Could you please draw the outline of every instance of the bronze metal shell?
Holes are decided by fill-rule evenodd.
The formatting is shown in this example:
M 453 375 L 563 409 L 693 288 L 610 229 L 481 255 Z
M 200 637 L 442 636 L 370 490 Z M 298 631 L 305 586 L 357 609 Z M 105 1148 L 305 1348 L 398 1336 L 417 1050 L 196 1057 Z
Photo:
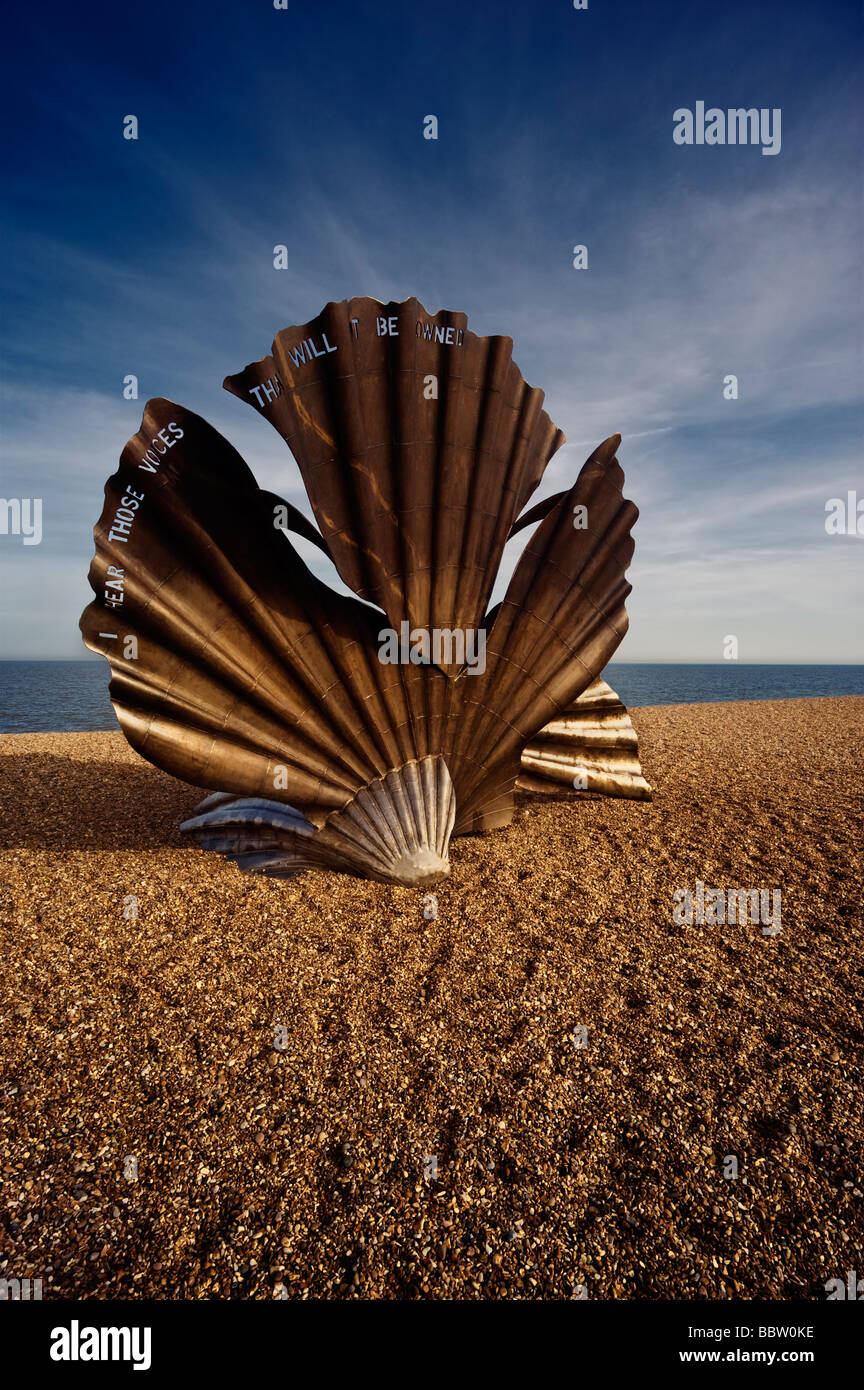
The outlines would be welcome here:
M 297 456 L 320 533 L 300 512 L 261 488 L 234 448 L 200 417 L 164 399 L 152 400 L 108 485 L 89 578 L 96 597 L 81 618 L 84 641 L 112 664 L 111 697 L 125 734 L 141 754 L 174 775 L 225 794 L 200 809 L 189 832 L 262 872 L 314 861 L 401 882 L 425 881 L 446 870 L 448 836 L 507 824 L 526 745 L 550 743 L 541 731 L 563 719 L 605 666 L 626 630 L 625 598 L 636 508 L 624 499 L 615 435 L 591 455 L 572 488 L 534 509 L 539 520 L 499 606 L 486 612 L 504 545 L 562 436 L 542 410 L 542 392 L 527 386 L 512 361 L 510 339 L 475 337 L 461 314 L 428 315 L 416 299 L 395 306 L 356 299 L 327 307 L 317 320 L 277 335 L 272 355 L 225 383 L 272 420 Z M 381 664 L 380 633 L 407 623 L 410 630 L 486 630 L 485 671 L 450 662 Z M 360 598 L 339 596 L 309 571 L 282 526 L 319 543 Z M 589 528 L 576 531 L 571 518 L 576 505 L 588 507 Z
M 625 706 L 607 683 L 599 679 L 594 681 L 560 717 L 546 725 L 523 749 L 518 787 L 533 791 L 558 792 L 563 785 L 587 793 L 647 800 L 652 799 L 652 789 L 643 774 L 639 759 L 637 734 Z

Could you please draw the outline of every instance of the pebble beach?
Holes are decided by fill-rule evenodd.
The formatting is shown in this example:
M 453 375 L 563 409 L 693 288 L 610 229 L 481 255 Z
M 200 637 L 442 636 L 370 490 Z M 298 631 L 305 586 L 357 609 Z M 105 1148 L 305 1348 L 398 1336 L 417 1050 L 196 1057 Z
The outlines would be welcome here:
M 451 877 L 435 889 L 437 916 L 424 893 L 315 870 L 281 881 L 255 878 L 187 843 L 176 828 L 205 794 L 149 766 L 115 732 L 0 736 L 0 1277 L 42 1278 L 44 1299 L 825 1299 L 825 1281 L 864 1269 L 862 876 L 864 696 L 639 708 L 631 711 L 653 802 L 522 793 L 510 828 L 451 842 Z M 676 923 L 674 894 L 706 888 L 781 890 L 782 930 L 768 935 L 758 921 Z

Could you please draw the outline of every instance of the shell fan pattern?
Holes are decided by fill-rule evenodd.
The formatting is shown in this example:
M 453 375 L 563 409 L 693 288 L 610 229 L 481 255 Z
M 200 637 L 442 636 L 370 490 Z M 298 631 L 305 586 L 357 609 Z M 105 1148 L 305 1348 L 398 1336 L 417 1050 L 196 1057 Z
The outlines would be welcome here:
M 448 872 L 450 836 L 495 829 L 511 822 L 515 787 L 559 792 L 563 783 L 590 792 L 649 799 L 630 717 L 600 675 L 626 631 L 627 572 L 637 508 L 623 497 L 616 434 L 595 449 L 571 488 L 523 510 L 564 437 L 542 409 L 543 392 L 526 384 L 512 359 L 511 338 L 474 336 L 461 313 L 428 314 L 416 299 L 385 305 L 365 297 L 328 305 L 316 320 L 278 333 L 269 356 L 226 379 L 225 387 L 269 419 L 297 460 L 317 527 L 288 501 L 262 489 L 233 447 L 199 416 L 165 399 L 151 400 L 106 489 L 89 579 L 96 596 L 80 620 L 85 644 L 111 662 L 110 696 L 125 736 L 141 755 L 178 778 L 215 791 L 182 827 L 202 848 L 220 851 L 246 870 L 280 876 L 314 864 L 402 884 L 430 884 Z M 289 537 L 289 531 L 320 547 L 356 598 L 339 595 L 312 574 Z M 500 604 L 487 609 L 506 541 L 529 525 L 534 527 Z

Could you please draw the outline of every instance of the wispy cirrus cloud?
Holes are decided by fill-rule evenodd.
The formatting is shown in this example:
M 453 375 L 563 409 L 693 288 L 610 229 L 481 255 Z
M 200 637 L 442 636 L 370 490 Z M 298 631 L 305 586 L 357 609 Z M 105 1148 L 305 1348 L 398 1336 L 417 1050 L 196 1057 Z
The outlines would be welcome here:
M 328 29 L 320 13 L 295 14 L 281 30 L 256 11 L 240 29 L 215 7 L 189 51 L 179 42 L 172 83 L 136 67 L 106 31 L 94 45 L 60 25 L 38 36 L 40 82 L 22 64 L 18 97 L 30 111 L 35 164 L 15 155 L 6 240 L 3 494 L 45 497 L 44 541 L 28 551 L 0 537 L 6 591 L 0 654 L 74 657 L 101 490 L 149 395 L 166 395 L 207 417 L 243 453 L 261 483 L 307 509 L 295 463 L 266 423 L 221 390 L 222 377 L 267 352 L 275 330 L 313 316 L 327 300 L 362 294 L 467 310 L 473 331 L 509 333 L 526 379 L 545 388 L 549 412 L 569 436 L 543 481 L 542 494 L 568 486 L 586 456 L 609 433 L 620 431 L 628 494 L 641 506 L 625 659 L 720 659 L 718 631 L 746 627 L 748 660 L 864 660 L 855 589 L 858 547 L 824 532 L 824 501 L 863 483 L 859 459 L 862 363 L 855 282 L 862 232 L 855 191 L 854 93 L 836 44 L 807 12 L 740 10 L 748 45 L 726 43 L 736 17 L 725 11 L 713 39 L 673 6 L 624 22 L 592 9 L 589 28 L 559 6 L 506 14 L 481 4 L 459 15 L 461 40 L 456 68 L 446 4 L 422 20 L 390 5 Z M 710 99 L 784 106 L 784 150 L 771 160 L 750 149 L 676 149 L 671 142 L 671 111 L 693 100 L 695 73 Z M 142 139 L 123 144 L 118 123 L 123 110 L 141 111 Z M 423 142 L 421 120 L 428 109 L 442 118 L 439 142 Z M 121 400 L 125 374 L 139 376 L 141 402 Z M 526 537 L 507 547 L 498 596 Z M 589 245 L 589 270 L 572 269 L 571 246 Z M 273 245 L 288 245 L 288 271 L 273 270 Z M 727 375 L 738 376 L 738 400 L 723 399 Z

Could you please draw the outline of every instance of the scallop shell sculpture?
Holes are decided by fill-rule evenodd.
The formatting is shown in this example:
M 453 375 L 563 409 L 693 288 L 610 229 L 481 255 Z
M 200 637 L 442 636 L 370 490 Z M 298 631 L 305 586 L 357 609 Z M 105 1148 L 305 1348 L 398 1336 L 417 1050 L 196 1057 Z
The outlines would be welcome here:
M 450 836 L 501 828 L 513 818 L 515 786 L 558 791 L 563 783 L 615 795 L 650 797 L 627 712 L 599 676 L 624 635 L 635 506 L 623 498 L 616 434 L 595 449 L 571 489 L 523 511 L 564 437 L 542 409 L 543 393 L 523 381 L 508 337 L 477 337 L 461 313 L 428 314 L 416 299 L 386 305 L 366 298 L 329 304 L 315 321 L 278 333 L 270 356 L 227 379 L 224 386 L 271 421 L 296 457 L 317 526 L 277 495 L 260 489 L 238 452 L 203 419 L 165 399 L 152 400 L 108 484 L 89 577 L 96 597 L 81 617 L 84 642 L 111 662 L 110 696 L 125 736 L 142 756 L 181 779 L 216 791 L 181 828 L 205 848 L 223 852 L 246 870 L 279 876 L 316 864 L 402 884 L 428 884 L 448 873 Z M 339 595 L 313 575 L 288 537 L 289 530 L 320 547 L 357 598 Z M 500 604 L 486 611 L 508 537 L 536 524 Z

